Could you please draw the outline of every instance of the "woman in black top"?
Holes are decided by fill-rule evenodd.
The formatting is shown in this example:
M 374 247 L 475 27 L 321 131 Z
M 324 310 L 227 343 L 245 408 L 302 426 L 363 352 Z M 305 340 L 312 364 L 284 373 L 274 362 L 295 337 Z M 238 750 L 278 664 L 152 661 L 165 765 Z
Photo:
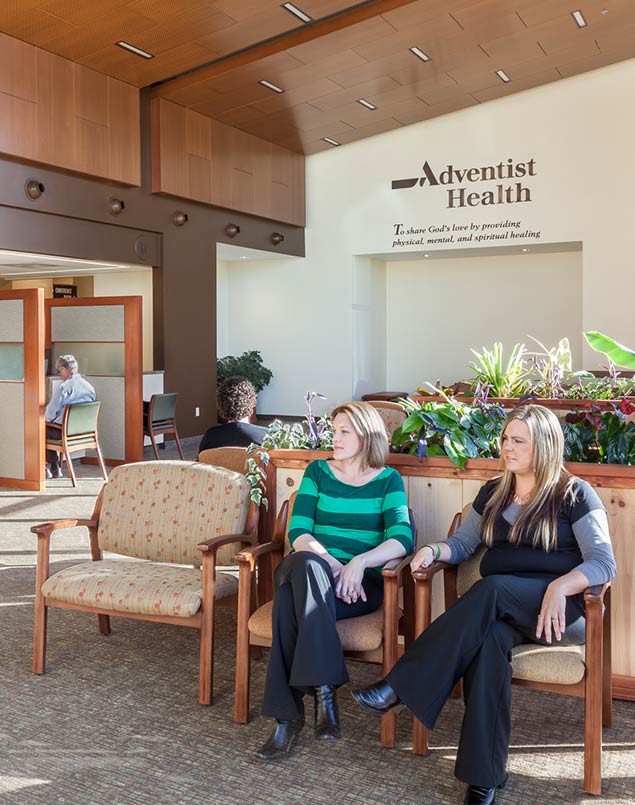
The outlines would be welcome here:
M 507 418 L 500 442 L 505 471 L 482 487 L 465 522 L 450 539 L 420 548 L 411 564 L 414 570 L 438 560 L 457 564 L 470 556 L 482 542 L 487 548 L 480 565 L 482 579 L 427 628 L 383 681 L 352 693 L 360 705 L 377 714 L 383 714 L 402 701 L 430 730 L 455 684 L 462 676 L 464 685 L 465 711 L 455 769 L 456 776 L 468 784 L 464 804 L 479 805 L 494 803 L 496 788 L 504 785 L 510 733 L 511 648 L 530 641 L 551 644 L 552 640 L 578 644 L 584 643 L 584 603 L 582 593 L 588 587 L 609 581 L 615 574 L 615 563 L 610 541 L 607 518 L 600 499 L 588 483 L 571 475 L 563 466 L 564 439 L 557 417 L 541 405 L 525 405 L 514 410 Z

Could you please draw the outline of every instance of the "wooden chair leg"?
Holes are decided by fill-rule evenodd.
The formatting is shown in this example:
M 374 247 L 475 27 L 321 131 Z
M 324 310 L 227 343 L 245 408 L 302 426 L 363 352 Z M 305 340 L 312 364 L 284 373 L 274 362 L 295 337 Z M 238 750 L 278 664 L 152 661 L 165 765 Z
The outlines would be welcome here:
M 99 630 L 101 634 L 106 636 L 111 634 L 110 620 L 110 616 L 102 614 L 98 615 Z
M 175 427 L 174 434 L 175 438 L 178 452 L 181 460 L 184 460 L 184 455 L 182 450 L 181 443 L 176 429 Z
M 103 478 L 106 482 L 108 478 L 104 461 L 101 449 L 98 442 L 96 444 L 96 450 L 98 462 L 101 470 Z
M 202 583 L 201 627 L 200 650 L 199 691 L 199 704 L 210 705 L 212 701 L 213 681 L 214 629 L 215 577 L 214 556 L 207 553 L 203 555 Z
M 37 592 L 35 602 L 34 633 L 34 642 L 32 668 L 34 674 L 45 674 L 45 669 L 46 646 L 47 628 L 47 620 L 48 608 L 45 604 L 44 597 Z
M 77 480 L 75 474 L 74 468 L 70 454 L 65 454 L 66 461 L 68 468 L 69 474 L 71 478 L 73 487 L 77 487 Z
M 247 563 L 239 565 L 239 588 L 238 595 L 237 628 L 234 718 L 237 723 L 249 723 L 250 669 L 250 651 L 248 623 L 251 609 L 252 590 L 251 577 L 255 575 L 251 571 Z
M 417 637 L 429 626 L 431 619 L 431 581 L 421 582 L 418 581 L 415 585 L 415 637 Z M 413 751 L 415 755 L 425 756 L 430 753 L 429 744 L 429 731 L 417 718 L 413 717 Z
M 398 579 L 390 577 L 384 577 L 384 609 L 382 677 L 386 677 L 397 661 L 398 649 L 398 624 L 399 620 L 398 601 Z M 396 730 L 397 722 L 394 710 L 381 717 L 380 741 L 382 746 L 392 749 L 396 744 Z
M 152 446 L 155 459 L 159 461 L 159 456 L 156 442 L 154 434 L 151 432 L 148 434 L 151 441 Z
M 602 715 L 603 704 L 602 700 L 603 646 L 603 628 L 601 611 L 590 611 L 587 605 L 586 632 L 586 649 L 585 664 L 586 668 L 585 689 L 584 757 L 584 791 L 590 794 L 597 795 L 601 794 Z

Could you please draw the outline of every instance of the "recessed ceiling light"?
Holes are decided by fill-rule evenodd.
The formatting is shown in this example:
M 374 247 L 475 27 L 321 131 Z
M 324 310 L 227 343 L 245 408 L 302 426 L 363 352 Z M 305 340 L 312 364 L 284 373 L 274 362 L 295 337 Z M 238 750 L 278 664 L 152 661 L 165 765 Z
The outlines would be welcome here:
M 242 254 L 241 259 L 247 259 L 246 255 L 243 255 Z
M 285 90 L 276 85 L 266 80 L 260 80 L 259 83 L 263 86 L 277 93 L 283 93 Z
M 427 62 L 431 60 L 430 56 L 419 48 L 417 47 L 412 47 L 408 49 L 416 56 L 423 61 Z
M 529 248 L 525 247 L 520 250 L 524 253 L 525 253 L 529 252 Z
M 116 43 L 116 47 L 117 46 L 132 53 L 145 59 L 150 59 L 154 58 L 154 55 L 147 52 L 128 43 L 124 41 L 120 41 Z
M 311 22 L 312 18 L 300 9 L 291 3 L 287 2 L 283 3 L 281 7 L 288 11 L 295 16 L 305 23 Z
M 609 12 L 610 11 L 606 8 L 604 8 L 600 11 L 601 15 L 607 15 Z
M 505 83 L 507 83 L 511 81 L 510 77 L 507 75 L 505 71 L 501 70 L 497 70 L 496 75 Z
M 580 10 L 576 10 L 571 12 L 571 14 L 579 28 L 583 28 L 587 26 L 587 22 Z
M 425 253 L 424 256 L 424 258 L 428 258 L 431 256 L 427 253 Z
M 327 137 L 323 137 L 322 140 L 334 146 L 338 146 L 341 144 L 340 143 L 331 138 Z
M 358 99 L 357 102 L 363 106 L 370 110 L 376 110 L 377 108 L 375 105 L 364 99 Z

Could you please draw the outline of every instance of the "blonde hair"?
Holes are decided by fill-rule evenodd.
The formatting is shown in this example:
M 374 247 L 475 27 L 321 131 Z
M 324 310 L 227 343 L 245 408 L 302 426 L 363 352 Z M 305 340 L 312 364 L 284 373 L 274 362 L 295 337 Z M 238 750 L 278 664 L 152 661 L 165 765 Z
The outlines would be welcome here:
M 347 415 L 355 432 L 361 440 L 360 452 L 363 466 L 373 468 L 380 468 L 384 466 L 389 446 L 389 439 L 383 419 L 374 407 L 365 402 L 349 402 L 337 406 L 332 413 L 333 420 L 339 413 Z
M 523 538 L 532 534 L 532 545 L 547 551 L 557 547 L 557 521 L 560 508 L 565 498 L 572 495 L 574 478 L 564 467 L 564 439 L 561 426 L 555 414 L 545 407 L 533 403 L 517 407 L 507 417 L 501 435 L 501 442 L 509 424 L 516 419 L 527 425 L 533 450 L 533 469 L 535 477 L 535 485 L 530 502 L 523 506 L 512 527 L 508 539 L 511 544 L 518 544 Z M 482 525 L 484 540 L 488 546 L 492 546 L 495 521 L 513 501 L 515 490 L 515 474 L 505 468 L 492 495 L 485 506 Z

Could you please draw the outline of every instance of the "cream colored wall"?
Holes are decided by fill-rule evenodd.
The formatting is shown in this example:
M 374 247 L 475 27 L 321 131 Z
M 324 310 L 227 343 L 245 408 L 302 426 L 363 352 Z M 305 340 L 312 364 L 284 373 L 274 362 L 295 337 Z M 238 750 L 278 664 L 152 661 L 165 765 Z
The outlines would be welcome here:
M 125 296 L 138 295 L 142 297 L 143 343 L 143 371 L 153 371 L 153 330 L 152 269 L 142 271 L 101 273 L 94 275 L 94 297 L 113 296 Z
M 613 65 L 314 155 L 307 159 L 307 200 L 306 259 L 285 263 L 253 264 L 230 274 L 227 309 L 218 313 L 230 322 L 228 352 L 236 353 L 242 344 L 260 349 L 276 375 L 263 396 L 263 412 L 302 413 L 302 396 L 309 387 L 327 393 L 330 404 L 354 395 L 356 374 L 352 367 L 356 328 L 353 324 L 355 258 L 409 252 L 417 254 L 447 247 L 431 244 L 395 246 L 395 224 L 419 227 L 500 223 L 508 219 L 521 221 L 523 231 L 540 233 L 515 240 L 517 247 L 554 243 L 582 243 L 582 285 L 578 296 L 582 330 L 602 330 L 626 344 L 633 345 L 632 197 L 635 175 L 632 144 L 635 140 L 635 104 L 624 104 L 635 85 L 635 59 Z M 508 158 L 518 161 L 534 160 L 537 175 L 524 182 L 533 192 L 530 203 L 448 210 L 446 203 L 447 188 L 426 185 L 398 191 L 391 190 L 391 180 L 420 176 L 425 160 L 439 172 L 450 163 L 459 168 L 505 163 Z M 413 364 L 405 378 L 405 360 L 391 367 L 401 348 L 422 338 L 421 323 L 426 307 L 443 308 L 448 285 L 440 274 L 417 302 L 407 288 L 399 287 L 400 297 L 407 297 L 408 315 L 402 313 L 401 344 L 395 341 L 395 323 L 388 322 L 387 382 L 403 378 L 408 388 L 438 373 L 430 354 Z M 461 320 L 464 354 L 499 336 L 496 326 L 484 333 L 482 317 Z M 567 292 L 550 311 L 558 334 L 571 325 L 572 304 Z M 519 327 L 512 340 L 523 340 L 529 329 L 529 299 L 535 308 L 534 287 L 517 302 Z M 584 346 L 581 359 L 586 368 L 600 368 L 604 359 Z M 499 309 L 506 301 L 500 292 L 492 290 L 492 309 Z M 550 292 L 555 279 L 542 275 L 547 299 L 556 298 Z M 482 284 L 476 273 L 471 287 L 475 293 Z
M 231 277 L 230 273 L 233 262 L 217 261 L 217 357 L 223 357 L 230 354 L 231 345 L 229 335 L 229 316 L 226 314 L 229 309 L 229 290 Z
M 413 391 L 426 380 L 433 383 L 439 378 L 446 385 L 473 375 L 466 365 L 473 357 L 469 347 L 479 351 L 499 340 L 502 344 L 507 358 L 516 342 L 523 343 L 532 352 L 540 349 L 528 336 L 536 337 L 548 348 L 555 346 L 562 337 L 569 337 L 575 369 L 582 369 L 582 252 L 548 253 L 446 259 L 426 259 L 414 262 L 394 261 L 386 264 L 387 292 L 387 386 L 392 389 Z
M 10 281 L 12 289 L 21 289 L 42 288 L 44 291 L 44 298 L 53 298 L 53 284 L 74 284 L 73 277 L 67 277 L 65 278 L 59 277 L 53 278 L 30 279 L 14 280 Z

